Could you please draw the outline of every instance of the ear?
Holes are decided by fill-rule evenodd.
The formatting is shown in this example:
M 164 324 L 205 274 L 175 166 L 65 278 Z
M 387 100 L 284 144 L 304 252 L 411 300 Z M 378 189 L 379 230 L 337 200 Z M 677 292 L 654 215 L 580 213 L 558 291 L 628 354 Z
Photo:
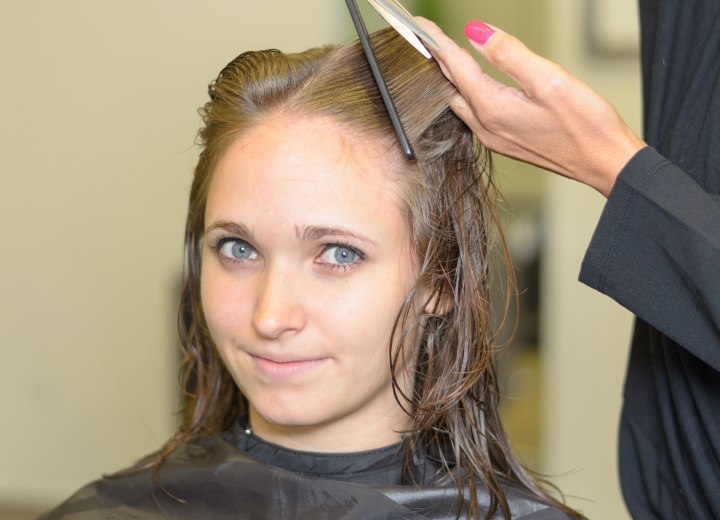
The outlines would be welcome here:
M 453 294 L 450 288 L 444 281 L 435 287 L 428 288 L 427 293 L 427 298 L 425 298 L 425 303 L 424 310 L 427 314 L 444 316 L 450 313 L 455 308 Z

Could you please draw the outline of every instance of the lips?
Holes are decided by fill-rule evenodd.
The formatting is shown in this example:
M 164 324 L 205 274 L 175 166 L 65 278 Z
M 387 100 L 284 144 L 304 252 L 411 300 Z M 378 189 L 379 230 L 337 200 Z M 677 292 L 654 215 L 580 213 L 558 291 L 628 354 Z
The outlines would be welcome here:
M 262 374 L 268 377 L 275 378 L 288 378 L 303 375 L 314 370 L 329 361 L 329 358 L 298 359 L 277 357 L 270 358 L 262 356 L 250 355 L 256 369 Z

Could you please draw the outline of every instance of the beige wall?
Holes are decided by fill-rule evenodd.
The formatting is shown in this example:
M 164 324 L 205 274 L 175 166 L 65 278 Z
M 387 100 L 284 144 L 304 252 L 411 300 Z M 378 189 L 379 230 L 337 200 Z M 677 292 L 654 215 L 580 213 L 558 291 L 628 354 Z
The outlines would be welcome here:
M 548 235 L 545 247 L 543 310 L 543 374 L 544 382 L 543 463 L 542 471 L 557 476 L 553 479 L 569 497 L 569 502 L 584 511 L 591 518 L 629 518 L 621 498 L 616 469 L 616 441 L 623 380 L 632 322 L 631 315 L 609 299 L 575 281 L 581 260 L 604 203 L 602 196 L 585 187 L 553 176 L 546 176 L 543 205 L 547 222 Z M 549 54 L 572 72 L 585 80 L 609 100 L 636 131 L 640 132 L 641 122 L 639 66 L 637 57 L 613 58 L 589 55 L 583 24 L 583 3 L 575 0 L 553 0 L 548 4 L 555 29 L 549 33 Z M 606 19 L 607 24 L 637 28 L 637 23 L 627 23 L 636 16 L 635 2 L 625 2 L 625 8 L 607 13 L 622 16 L 622 20 Z
M 276 46 L 288 51 L 340 39 L 348 21 L 340 0 L 253 2 L 195 0 L 104 2 L 92 0 L 38 0 L 31 2 L 5 2 L 0 8 L 0 61 L 3 65 L 0 95 L 4 108 L 0 132 L 0 233 L 4 244 L 0 261 L 0 395 L 3 418 L 0 434 L 0 501 L 50 505 L 99 473 L 117 469 L 160 445 L 174 426 L 176 356 L 174 326 L 174 300 L 179 276 L 183 220 L 188 186 L 197 151 L 192 142 L 199 122 L 195 110 L 206 98 L 205 84 L 240 50 Z M 555 479 L 565 492 L 585 499 L 570 501 L 594 518 L 621 518 L 625 515 L 615 480 L 615 433 L 630 318 L 613 303 L 576 282 L 579 263 L 603 203 L 600 196 L 583 187 L 542 174 L 539 182 L 523 180 L 508 166 L 509 183 L 522 195 L 523 185 L 543 196 L 547 232 L 543 306 L 544 432 L 543 472 L 571 475 Z M 597 87 L 637 128 L 639 88 L 635 61 L 598 60 L 587 55 L 582 37 L 580 2 L 572 0 L 487 0 L 475 3 L 454 1 L 445 5 L 456 14 L 446 22 L 460 26 L 471 15 L 504 26 Z

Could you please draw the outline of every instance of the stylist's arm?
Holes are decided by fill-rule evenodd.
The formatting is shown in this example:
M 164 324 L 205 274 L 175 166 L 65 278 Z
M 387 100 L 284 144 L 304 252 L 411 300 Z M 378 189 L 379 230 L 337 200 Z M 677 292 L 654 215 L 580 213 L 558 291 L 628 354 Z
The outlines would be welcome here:
M 418 22 L 437 42 L 441 49 L 435 56 L 447 77 L 455 84 L 461 94 L 451 107 L 470 127 L 485 146 L 496 152 L 535 165 L 581 182 L 608 196 L 621 169 L 645 144 L 625 123 L 610 104 L 585 84 L 554 63 L 533 53 L 520 41 L 507 33 L 478 21 L 470 22 L 464 30 L 472 45 L 488 62 L 515 82 L 516 88 L 501 84 L 483 72 L 472 56 L 449 38 L 432 22 L 419 17 Z

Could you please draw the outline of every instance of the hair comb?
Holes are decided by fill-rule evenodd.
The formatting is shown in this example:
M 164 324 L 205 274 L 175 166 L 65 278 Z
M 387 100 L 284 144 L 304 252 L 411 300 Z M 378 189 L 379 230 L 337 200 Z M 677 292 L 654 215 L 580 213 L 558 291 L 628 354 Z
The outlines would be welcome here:
M 416 157 L 398 115 L 382 73 L 377 61 L 371 41 L 359 11 L 355 0 L 346 0 L 346 3 L 374 78 L 403 152 L 408 161 L 415 161 Z M 424 43 L 437 51 L 439 47 L 435 41 L 420 27 L 409 12 L 397 0 L 367 0 L 370 5 L 405 39 L 426 58 L 431 58 L 431 54 L 424 45 Z

